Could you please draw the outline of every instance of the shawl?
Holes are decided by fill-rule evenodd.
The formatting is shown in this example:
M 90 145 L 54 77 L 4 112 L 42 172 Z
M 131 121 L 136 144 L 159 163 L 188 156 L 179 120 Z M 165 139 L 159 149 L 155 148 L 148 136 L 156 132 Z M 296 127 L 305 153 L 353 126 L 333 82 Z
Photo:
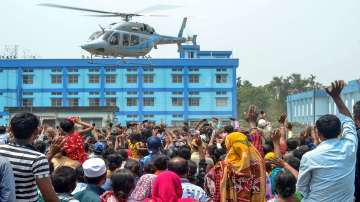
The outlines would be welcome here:
M 132 192 L 129 198 L 129 200 L 134 201 L 142 201 L 147 198 L 151 197 L 151 190 L 156 177 L 157 177 L 156 175 L 152 174 L 146 174 L 142 176 L 141 176 L 139 180 L 136 185 L 135 189 Z

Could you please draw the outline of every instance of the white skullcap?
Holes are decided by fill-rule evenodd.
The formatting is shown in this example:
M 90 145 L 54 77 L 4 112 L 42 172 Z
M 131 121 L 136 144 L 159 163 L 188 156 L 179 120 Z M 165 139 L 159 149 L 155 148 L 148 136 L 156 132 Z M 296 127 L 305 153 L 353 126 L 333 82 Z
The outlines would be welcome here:
M 261 118 L 258 122 L 258 127 L 263 129 L 264 128 L 266 127 L 268 123 L 267 122 L 266 120 L 262 119 Z
M 105 163 L 103 159 L 99 158 L 91 158 L 87 160 L 86 160 L 82 165 L 84 171 L 84 175 L 87 177 L 98 177 L 103 175 L 107 171 Z

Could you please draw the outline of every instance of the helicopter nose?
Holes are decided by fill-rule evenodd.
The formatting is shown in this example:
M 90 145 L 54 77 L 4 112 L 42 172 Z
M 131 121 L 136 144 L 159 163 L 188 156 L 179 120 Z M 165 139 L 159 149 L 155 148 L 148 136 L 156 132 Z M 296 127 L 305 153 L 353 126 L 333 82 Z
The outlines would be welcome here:
M 89 43 L 86 43 L 82 45 L 81 44 L 81 48 L 87 51 L 92 53 L 93 52 L 103 52 L 104 50 L 104 44 L 101 42 L 93 42 Z

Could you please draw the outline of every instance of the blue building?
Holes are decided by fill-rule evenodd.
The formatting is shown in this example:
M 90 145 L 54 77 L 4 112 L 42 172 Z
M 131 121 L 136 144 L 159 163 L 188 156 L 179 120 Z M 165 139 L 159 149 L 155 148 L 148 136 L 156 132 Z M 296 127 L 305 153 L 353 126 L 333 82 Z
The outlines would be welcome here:
M 180 58 L 174 59 L 126 59 L 125 61 L 117 59 L 34 59 L 0 60 L 0 124 L 6 124 L 12 114 L 22 111 L 31 111 L 39 115 L 44 122 L 55 125 L 60 120 L 72 115 L 77 115 L 87 120 L 102 125 L 109 121 L 125 124 L 130 121 L 150 120 L 170 124 L 179 124 L 185 120 L 192 121 L 215 116 L 224 119 L 237 116 L 236 103 L 236 70 L 240 61 L 231 58 L 232 51 L 201 51 L 199 45 L 183 45 L 180 49 Z
M 313 124 L 314 116 L 316 121 L 320 116 L 327 114 L 338 114 L 338 110 L 335 104 L 331 98 L 327 94 L 324 90 L 318 90 L 314 91 L 309 91 L 301 93 L 291 95 L 287 97 L 287 112 L 289 121 L 294 122 L 305 124 Z M 352 110 L 355 103 L 360 100 L 360 80 L 351 80 L 343 90 L 342 97 L 347 107 Z M 314 108 L 314 97 L 315 99 L 315 111 Z

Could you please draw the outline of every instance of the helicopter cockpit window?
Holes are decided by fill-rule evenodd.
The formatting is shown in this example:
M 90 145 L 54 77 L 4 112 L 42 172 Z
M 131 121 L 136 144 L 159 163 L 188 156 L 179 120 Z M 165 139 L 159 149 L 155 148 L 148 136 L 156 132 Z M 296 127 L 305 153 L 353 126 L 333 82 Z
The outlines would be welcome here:
M 140 39 L 138 35 L 131 35 L 131 37 L 130 46 L 134 46 L 139 44 L 140 43 Z
M 106 41 L 110 36 L 113 32 L 114 31 L 108 31 L 107 33 L 106 31 L 103 37 L 103 41 L 104 39 Z
M 130 38 L 129 34 L 123 34 L 123 46 L 129 46 L 130 42 L 130 40 L 129 42 Z
M 118 45 L 119 43 L 120 34 L 119 33 L 115 33 L 110 37 L 109 42 L 111 45 Z
M 103 33 L 102 31 L 98 31 L 94 32 L 89 38 L 89 41 L 92 41 L 100 37 Z

